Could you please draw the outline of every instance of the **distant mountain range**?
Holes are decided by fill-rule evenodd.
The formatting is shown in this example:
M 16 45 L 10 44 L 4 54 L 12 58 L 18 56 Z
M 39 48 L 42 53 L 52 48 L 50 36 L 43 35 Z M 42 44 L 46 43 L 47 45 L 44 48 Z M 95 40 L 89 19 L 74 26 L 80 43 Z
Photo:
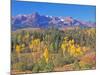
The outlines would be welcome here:
M 31 27 L 36 28 L 47 28 L 51 27 L 60 28 L 72 27 L 76 26 L 87 27 L 96 27 L 96 23 L 92 22 L 88 22 L 75 19 L 69 16 L 70 17 L 57 17 L 53 16 L 41 15 L 39 13 L 35 12 L 34 13 L 26 15 L 22 15 L 12 16 L 12 20 L 11 18 L 12 22 L 12 30 L 22 29 L 23 28 L 31 28 L 29 27 L 33 28 Z

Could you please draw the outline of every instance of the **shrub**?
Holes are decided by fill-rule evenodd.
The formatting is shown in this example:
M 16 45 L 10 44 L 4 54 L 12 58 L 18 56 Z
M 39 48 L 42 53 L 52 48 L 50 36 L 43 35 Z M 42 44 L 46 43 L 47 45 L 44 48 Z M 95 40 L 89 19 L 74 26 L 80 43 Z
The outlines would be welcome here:
M 38 62 L 33 65 L 32 73 L 33 72 L 48 72 L 53 71 L 53 67 L 54 67 L 52 62 L 50 62 L 46 63 L 45 59 L 43 58 Z

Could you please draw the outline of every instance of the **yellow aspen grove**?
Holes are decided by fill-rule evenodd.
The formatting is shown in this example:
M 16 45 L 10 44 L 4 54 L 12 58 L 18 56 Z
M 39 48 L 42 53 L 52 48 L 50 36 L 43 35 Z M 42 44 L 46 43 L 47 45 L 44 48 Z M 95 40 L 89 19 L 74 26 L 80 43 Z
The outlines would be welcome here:
M 16 47 L 16 52 L 18 56 L 19 62 L 20 60 L 20 54 L 21 46 L 17 44 Z
M 71 56 L 72 54 L 72 57 L 75 53 L 75 48 L 74 44 L 72 45 L 71 45 L 69 49 L 70 49 L 69 52 Z
M 22 50 L 25 49 L 25 44 L 22 44 L 21 46 Z
M 69 46 L 73 45 L 74 44 L 74 40 L 69 40 L 69 43 L 68 41 Z
M 29 47 L 31 50 L 33 47 L 33 46 L 30 42 Z
M 32 52 L 33 50 L 33 44 L 31 42 L 29 45 L 29 48 Z
M 61 48 L 63 51 L 63 55 L 65 55 L 66 47 L 66 43 L 63 42 L 61 46 Z
M 46 63 L 48 63 L 49 58 L 49 54 L 47 46 L 44 51 L 43 55 L 45 59 Z
M 40 39 L 35 39 L 37 40 L 33 40 L 35 41 L 35 45 L 38 46 L 40 43 Z
M 16 51 L 19 55 L 21 49 L 20 45 L 17 44 L 16 47 Z
M 38 46 L 40 43 L 40 39 L 34 39 L 36 40 L 32 40 L 32 44 L 35 46 Z
M 64 37 L 64 40 L 61 45 L 61 48 L 63 52 L 64 57 L 65 56 L 65 52 L 67 47 L 67 41 L 68 37 Z
M 33 46 L 34 45 L 36 44 L 34 38 L 32 41 Z
M 34 48 L 35 51 L 37 51 L 40 45 L 40 39 L 34 39 L 33 38 L 32 43 L 30 46 L 33 48 Z
M 72 38 L 71 43 L 74 44 L 74 40 Z
M 72 46 L 71 44 L 69 51 L 70 55 L 71 55 L 75 57 L 76 57 L 83 54 L 82 50 L 81 52 L 81 48 L 78 44 L 77 47 L 75 47 L 77 46 L 73 44 Z
M 65 38 L 64 36 L 64 40 L 61 45 L 61 48 L 63 52 L 64 57 L 66 52 L 67 52 L 72 56 L 76 57 L 83 54 L 83 53 L 80 46 L 76 44 L 75 43 L 74 39 L 68 41 L 66 36 Z
M 78 46 L 78 48 L 76 48 L 76 56 L 81 55 L 84 53 L 81 51 L 81 47 Z

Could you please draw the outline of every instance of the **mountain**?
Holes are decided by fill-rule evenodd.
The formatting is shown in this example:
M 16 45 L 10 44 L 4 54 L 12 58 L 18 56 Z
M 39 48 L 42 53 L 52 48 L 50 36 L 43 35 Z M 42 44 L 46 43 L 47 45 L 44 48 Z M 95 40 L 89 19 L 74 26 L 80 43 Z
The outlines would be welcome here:
M 20 14 L 16 16 L 12 16 L 12 20 L 11 18 L 12 22 L 11 21 L 12 25 L 12 30 L 15 30 L 23 28 L 27 28 L 31 27 L 36 28 L 47 28 L 51 27 L 62 28 L 74 26 L 72 27 L 76 26 L 87 27 L 96 27 L 96 23 L 91 22 L 87 22 L 75 19 L 69 16 L 70 17 L 57 17 L 53 16 L 41 15 L 39 13 L 35 12 L 34 13 L 26 15 L 22 15 Z

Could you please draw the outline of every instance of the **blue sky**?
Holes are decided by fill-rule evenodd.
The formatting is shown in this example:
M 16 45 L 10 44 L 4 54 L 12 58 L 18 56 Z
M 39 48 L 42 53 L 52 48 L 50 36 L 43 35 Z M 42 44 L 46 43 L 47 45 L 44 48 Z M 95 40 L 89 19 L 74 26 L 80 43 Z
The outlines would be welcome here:
M 66 4 L 62 4 L 48 3 L 33 2 L 24 2 L 12 0 L 12 16 L 14 16 L 20 14 L 30 14 L 34 12 L 37 12 L 42 15 L 56 16 L 60 16 L 65 17 L 70 16 L 77 19 L 88 21 L 94 21 L 95 23 L 95 19 L 96 11 L 95 13 L 96 7 L 94 6 L 84 5 L 80 5 Z

